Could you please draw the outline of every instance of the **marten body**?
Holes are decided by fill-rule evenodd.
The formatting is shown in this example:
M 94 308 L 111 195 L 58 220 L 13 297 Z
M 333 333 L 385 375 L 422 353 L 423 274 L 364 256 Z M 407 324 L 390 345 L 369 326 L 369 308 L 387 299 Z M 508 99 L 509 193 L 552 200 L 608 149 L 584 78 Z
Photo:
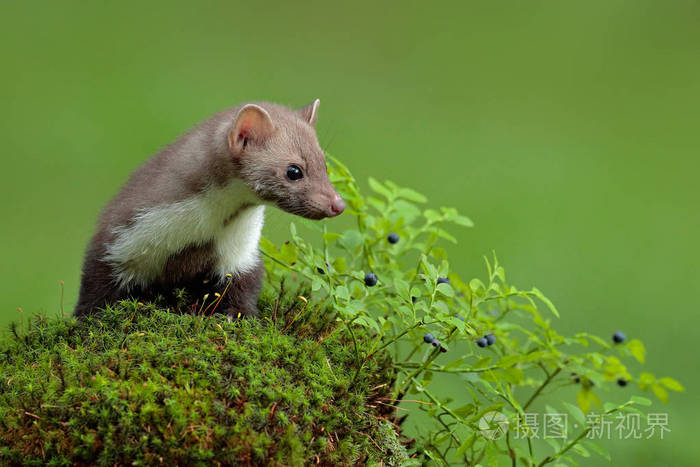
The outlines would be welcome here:
M 88 247 L 84 263 L 80 294 L 75 313 L 83 316 L 122 298 L 153 299 L 159 296 L 168 299 L 176 289 L 185 289 L 189 295 L 200 300 L 203 294 L 226 290 L 218 309 L 233 316 L 255 314 L 263 270 L 258 249 L 266 205 L 274 205 L 288 212 L 313 219 L 319 219 L 340 214 L 345 205 L 328 180 L 323 152 L 318 144 L 314 128 L 319 104 L 318 100 L 299 111 L 270 103 L 247 104 L 216 114 L 152 157 L 132 175 L 120 192 L 110 201 L 101 214 L 97 230 Z

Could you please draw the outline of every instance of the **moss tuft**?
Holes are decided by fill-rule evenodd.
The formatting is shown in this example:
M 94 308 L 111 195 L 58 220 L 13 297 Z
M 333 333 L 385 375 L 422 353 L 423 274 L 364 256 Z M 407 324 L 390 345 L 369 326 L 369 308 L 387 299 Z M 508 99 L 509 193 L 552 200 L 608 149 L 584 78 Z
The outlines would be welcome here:
M 0 463 L 16 465 L 214 465 L 248 464 L 297 465 L 316 463 L 336 465 L 392 459 L 399 462 L 405 455 L 380 401 L 392 385 L 394 374 L 386 354 L 374 357 L 356 377 L 353 340 L 318 310 L 308 310 L 303 302 L 288 306 L 265 306 L 260 318 L 230 322 L 223 316 L 204 317 L 170 313 L 151 305 L 124 302 L 86 320 L 33 318 L 22 331 L 16 328 L 0 341 Z M 360 337 L 357 344 L 369 341 Z

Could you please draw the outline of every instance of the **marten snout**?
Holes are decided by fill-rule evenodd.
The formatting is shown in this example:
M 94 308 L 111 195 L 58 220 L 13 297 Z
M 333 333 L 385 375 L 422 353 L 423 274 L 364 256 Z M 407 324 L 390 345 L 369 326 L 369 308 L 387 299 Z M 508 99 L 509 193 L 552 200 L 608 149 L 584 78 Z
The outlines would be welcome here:
M 299 198 L 290 197 L 281 199 L 278 204 L 282 209 L 309 219 L 317 220 L 329 217 L 334 217 L 339 215 L 346 209 L 346 204 L 340 195 L 331 188 L 332 191 L 320 191 L 313 194 L 308 194 Z
M 345 210 L 346 206 L 345 202 L 339 194 L 335 193 L 335 194 L 330 204 L 330 217 L 336 216 L 340 214 Z

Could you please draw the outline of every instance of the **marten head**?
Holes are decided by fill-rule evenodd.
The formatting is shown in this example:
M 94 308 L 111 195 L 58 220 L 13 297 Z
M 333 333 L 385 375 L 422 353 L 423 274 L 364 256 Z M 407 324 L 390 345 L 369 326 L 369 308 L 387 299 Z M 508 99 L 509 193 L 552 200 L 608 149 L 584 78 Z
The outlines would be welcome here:
M 264 103 L 244 105 L 237 113 L 228 135 L 228 148 L 235 164 L 239 175 L 261 200 L 274 204 L 283 210 L 293 214 L 312 219 L 320 219 L 339 215 L 345 208 L 345 203 L 329 181 L 324 153 L 318 142 L 315 130 L 320 100 L 316 99 L 312 104 L 298 110 L 293 110 L 277 105 Z

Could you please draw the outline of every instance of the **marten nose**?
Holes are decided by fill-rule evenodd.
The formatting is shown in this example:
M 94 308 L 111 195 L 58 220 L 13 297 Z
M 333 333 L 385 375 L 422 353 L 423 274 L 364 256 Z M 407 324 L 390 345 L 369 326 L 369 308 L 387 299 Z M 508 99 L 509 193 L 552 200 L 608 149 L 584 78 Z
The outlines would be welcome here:
M 332 216 L 336 216 L 342 213 L 346 209 L 346 205 L 343 199 L 336 193 L 333 198 L 331 202 L 331 208 L 330 208 Z

